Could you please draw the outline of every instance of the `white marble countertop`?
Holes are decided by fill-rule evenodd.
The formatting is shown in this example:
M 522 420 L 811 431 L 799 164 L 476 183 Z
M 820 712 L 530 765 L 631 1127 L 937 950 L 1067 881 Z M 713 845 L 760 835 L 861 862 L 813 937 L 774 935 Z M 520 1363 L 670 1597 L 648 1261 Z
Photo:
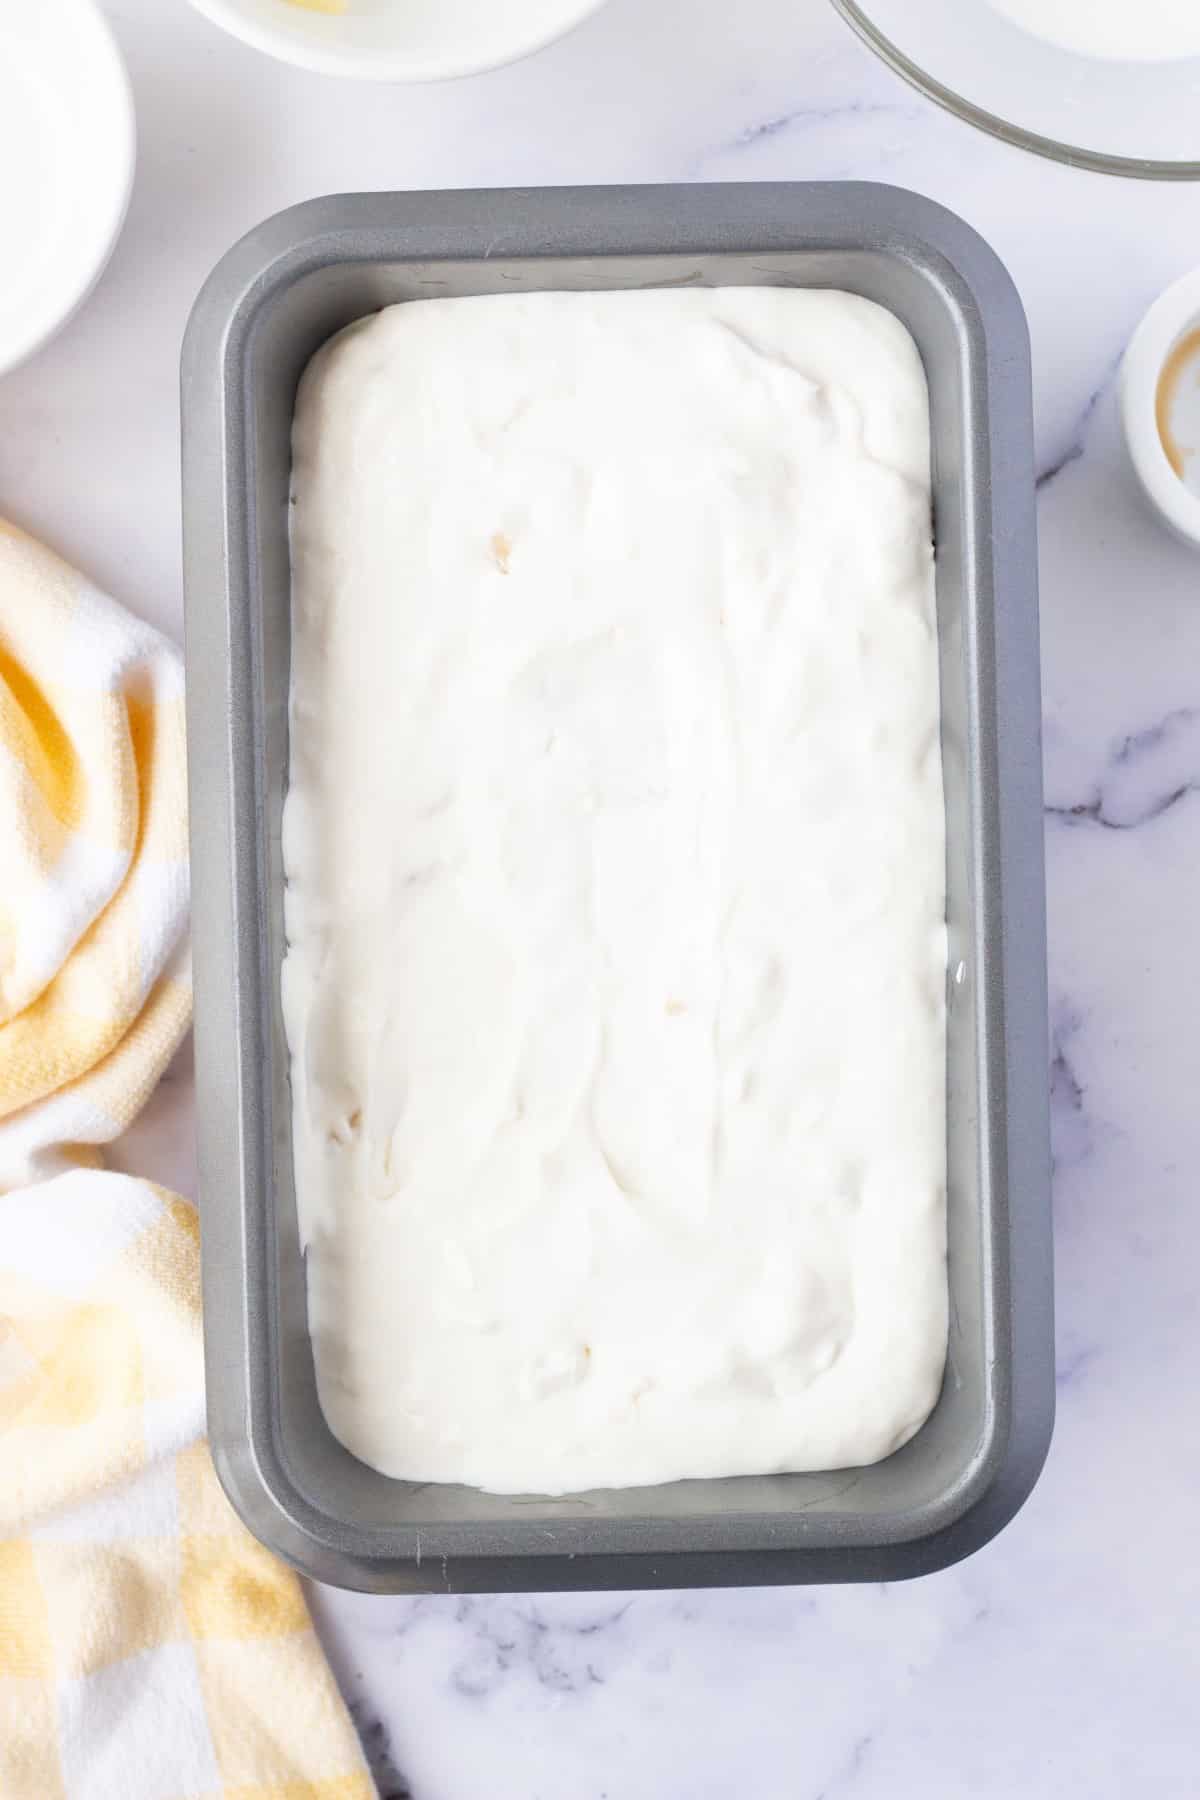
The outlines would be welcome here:
M 512 70 L 441 89 L 361 88 L 287 70 L 226 39 L 177 0 L 106 0 L 134 76 L 141 131 L 140 171 L 128 226 L 106 280 L 65 336 L 0 386 L 0 506 L 171 633 L 181 631 L 176 366 L 185 316 L 203 275 L 238 233 L 293 200 L 339 189 L 554 182 L 835 177 L 879 177 L 930 193 L 974 222 L 1008 262 L 1027 302 L 1034 342 L 1039 453 L 1059 1326 L 1059 1421 L 1047 1471 L 1027 1508 L 995 1544 L 959 1568 L 908 1586 L 557 1598 L 381 1600 L 319 1592 L 315 1607 L 390 1800 L 993 1800 L 1116 1800 L 1196 1792 L 1200 1677 L 1200 1435 L 1195 1424 L 1200 1357 L 1200 933 L 1200 562 L 1142 514 L 1121 459 L 1112 394 L 1116 361 L 1138 316 L 1160 287 L 1200 258 L 1200 187 L 1122 183 L 1029 159 L 940 114 L 876 65 L 820 0 L 615 0 L 567 42 Z M 124 1163 L 191 1191 L 193 1177 L 187 1055 L 122 1148 Z

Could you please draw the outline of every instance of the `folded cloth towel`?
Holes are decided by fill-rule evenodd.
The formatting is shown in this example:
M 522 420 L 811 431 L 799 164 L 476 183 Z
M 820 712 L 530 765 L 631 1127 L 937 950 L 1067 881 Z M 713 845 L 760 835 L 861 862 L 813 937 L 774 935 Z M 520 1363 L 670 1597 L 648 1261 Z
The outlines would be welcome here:
M 16 1800 L 365 1800 L 374 1793 L 351 1724 L 313 1632 L 298 1580 L 245 1533 L 219 1490 L 203 1438 L 197 1225 L 190 1204 L 146 1182 L 102 1170 L 98 1147 L 119 1135 L 149 1094 L 185 1032 L 190 1012 L 183 682 L 177 653 L 39 545 L 0 521 L 0 1797 Z

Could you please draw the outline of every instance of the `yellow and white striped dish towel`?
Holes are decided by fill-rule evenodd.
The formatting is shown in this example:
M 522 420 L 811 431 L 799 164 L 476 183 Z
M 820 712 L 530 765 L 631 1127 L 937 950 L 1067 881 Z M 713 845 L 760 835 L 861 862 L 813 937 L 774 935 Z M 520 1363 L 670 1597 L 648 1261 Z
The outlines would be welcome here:
M 177 653 L 38 544 L 0 521 L 0 1798 L 22 1800 L 366 1800 L 374 1793 L 350 1721 L 314 1635 L 298 1581 L 242 1529 L 217 1485 L 204 1440 L 196 1217 L 190 1204 L 143 1181 L 102 1170 L 99 1149 L 133 1119 L 186 1031 L 190 1012 L 183 677 Z

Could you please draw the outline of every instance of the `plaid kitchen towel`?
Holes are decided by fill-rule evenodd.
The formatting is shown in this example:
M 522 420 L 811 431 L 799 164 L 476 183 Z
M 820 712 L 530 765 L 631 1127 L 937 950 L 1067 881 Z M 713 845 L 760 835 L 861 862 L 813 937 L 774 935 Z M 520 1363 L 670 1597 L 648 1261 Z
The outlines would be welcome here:
M 195 1209 L 173 1194 L 101 1167 L 99 1146 L 119 1136 L 151 1091 L 186 1030 L 190 1011 L 183 681 L 177 653 L 35 542 L 0 522 L 0 1800 L 367 1800 L 373 1791 L 352 1727 L 313 1632 L 298 1580 L 244 1532 L 219 1490 L 204 1441 Z

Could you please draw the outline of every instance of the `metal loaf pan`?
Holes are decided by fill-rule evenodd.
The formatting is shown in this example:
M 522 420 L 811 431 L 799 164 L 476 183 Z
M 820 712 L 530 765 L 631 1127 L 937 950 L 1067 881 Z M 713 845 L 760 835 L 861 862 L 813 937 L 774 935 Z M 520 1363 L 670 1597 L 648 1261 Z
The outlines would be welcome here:
M 1053 1407 L 1044 915 L 1035 531 L 1028 338 L 1017 292 L 991 250 L 955 216 L 903 190 L 859 184 L 740 185 L 354 195 L 312 201 L 267 221 L 224 257 L 196 303 L 183 354 L 185 542 L 200 1165 L 209 1428 L 215 1463 L 234 1505 L 260 1540 L 322 1581 L 374 1591 L 523 1590 L 894 1579 L 946 1566 L 991 1538 L 1029 1494 L 1047 1450 Z M 867 1470 L 691 1482 L 549 1500 L 395 1482 L 358 1463 L 329 1433 L 317 1403 L 293 1191 L 287 1061 L 277 985 L 283 939 L 280 818 L 288 761 L 290 427 L 298 377 L 315 348 L 349 321 L 406 298 L 547 289 L 616 289 L 679 284 L 829 286 L 857 291 L 891 308 L 915 335 L 928 373 L 932 411 L 950 931 L 948 1066 L 950 1344 L 944 1390 L 931 1420 L 901 1452 Z

